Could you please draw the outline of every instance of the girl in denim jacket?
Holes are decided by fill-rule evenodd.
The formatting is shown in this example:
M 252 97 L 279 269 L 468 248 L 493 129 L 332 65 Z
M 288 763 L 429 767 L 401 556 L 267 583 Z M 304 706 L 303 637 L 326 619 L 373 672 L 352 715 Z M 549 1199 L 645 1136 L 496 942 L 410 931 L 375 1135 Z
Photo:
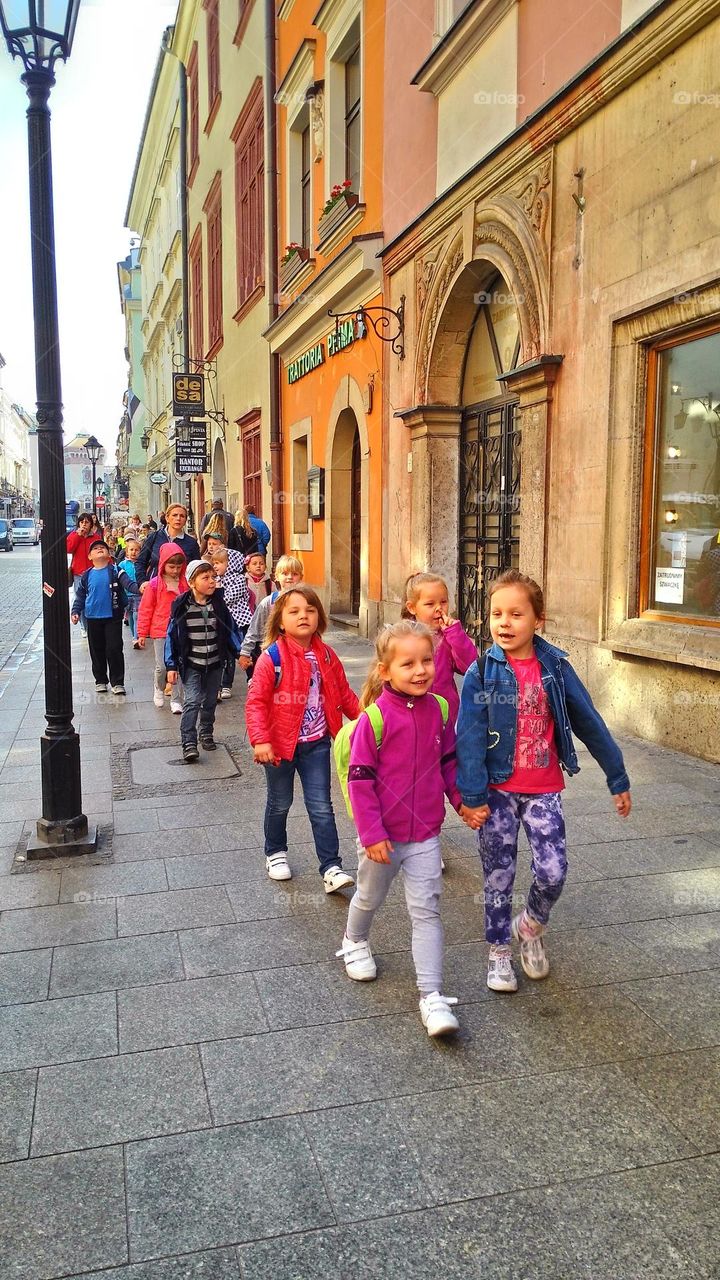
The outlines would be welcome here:
M 562 806 L 563 774 L 579 772 L 571 733 L 582 740 L 603 769 L 619 816 L 627 817 L 631 809 L 630 787 L 621 752 L 564 653 L 535 633 L 544 618 L 543 592 L 535 581 L 514 569 L 497 577 L 490 590 L 490 631 L 494 643 L 482 660 L 470 669 L 463 685 L 457 739 L 458 783 L 464 806 L 475 815 L 485 882 L 485 929 L 490 948 L 487 984 L 493 991 L 512 992 L 518 988 L 511 958 L 511 937 L 519 943 L 522 968 L 530 979 L 545 979 L 550 969 L 543 938 L 552 906 L 560 896 L 567 873 L 565 829 Z M 522 821 L 532 852 L 532 883 L 524 911 L 511 919 L 519 828 Z

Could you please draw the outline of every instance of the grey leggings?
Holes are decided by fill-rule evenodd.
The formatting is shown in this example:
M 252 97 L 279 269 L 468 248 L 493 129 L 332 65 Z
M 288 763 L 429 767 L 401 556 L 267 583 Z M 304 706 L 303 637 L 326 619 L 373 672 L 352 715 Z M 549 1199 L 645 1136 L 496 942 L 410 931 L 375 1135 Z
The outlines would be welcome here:
M 165 639 L 154 639 L 153 643 L 155 663 L 154 676 L 154 687 L 161 692 L 164 692 L 167 680 L 167 675 L 164 658 L 165 644 Z M 173 688 L 173 700 L 182 701 L 182 685 L 179 678 Z
M 423 996 L 436 991 L 442 992 L 443 930 L 439 912 L 439 901 L 442 890 L 441 857 L 439 836 L 422 842 L 408 843 L 393 842 L 390 864 L 371 861 L 364 851 L 360 854 L 356 890 L 350 904 L 346 933 L 351 942 L 368 939 L 375 911 L 384 903 L 397 872 L 402 870 L 406 902 L 412 925 L 412 950 L 419 990 Z

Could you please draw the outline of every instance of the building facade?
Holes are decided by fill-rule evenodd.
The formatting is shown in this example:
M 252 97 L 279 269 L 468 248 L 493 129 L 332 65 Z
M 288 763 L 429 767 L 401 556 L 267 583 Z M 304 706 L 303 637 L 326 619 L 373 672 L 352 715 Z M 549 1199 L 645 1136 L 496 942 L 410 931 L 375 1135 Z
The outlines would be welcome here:
M 383 58 L 384 4 L 375 0 L 297 0 L 277 8 L 278 210 L 281 249 L 279 313 L 266 332 L 271 349 L 281 360 L 282 488 L 285 505 L 285 546 L 302 556 L 307 580 L 316 587 L 333 618 L 368 635 L 376 629 L 382 595 L 383 376 L 385 347 L 371 320 L 383 303 L 379 252 L 383 244 L 383 95 L 377 84 Z
M 556 42 L 557 8 L 537 0 L 437 6 L 435 36 L 412 78 L 416 90 L 435 103 L 436 118 L 414 142 L 420 153 L 434 147 L 435 198 L 389 243 L 383 255 L 386 295 L 393 307 L 404 296 L 409 359 L 388 361 L 385 583 L 386 617 L 396 616 L 407 571 L 431 566 L 449 576 L 464 624 L 480 639 L 486 628 L 487 587 L 500 570 L 515 563 L 544 583 L 547 603 L 546 635 L 566 649 L 613 725 L 701 756 L 720 759 L 720 383 L 720 298 L 718 222 L 720 131 L 708 56 L 720 33 L 720 4 L 679 1 L 594 5 Z
M 34 420 L 18 405 L 14 403 L 3 385 L 4 358 L 0 354 L 0 514 L 7 518 L 32 514 L 36 497 L 33 493 L 31 470 L 31 452 L 29 432 Z
M 63 452 L 66 501 L 78 501 L 81 510 L 93 511 L 93 471 L 85 447 L 90 434 L 78 434 L 65 444 Z M 106 470 L 106 453 L 103 446 L 97 460 L 95 470 L 96 482 L 102 480 L 103 484 L 102 498 L 105 499 L 105 490 L 110 490 L 107 481 L 110 475 Z M 102 515 L 100 507 L 97 514 Z
M 147 409 L 145 403 L 145 372 L 143 362 L 142 272 L 138 246 L 133 246 L 126 258 L 117 264 L 120 303 L 125 324 L 125 354 L 128 365 L 128 385 L 123 398 L 124 410 L 119 427 L 116 450 L 118 472 L 117 477 L 118 495 L 127 500 L 128 512 L 145 515 L 153 509 L 155 497 L 147 472 L 147 452 L 141 444 L 149 426 Z

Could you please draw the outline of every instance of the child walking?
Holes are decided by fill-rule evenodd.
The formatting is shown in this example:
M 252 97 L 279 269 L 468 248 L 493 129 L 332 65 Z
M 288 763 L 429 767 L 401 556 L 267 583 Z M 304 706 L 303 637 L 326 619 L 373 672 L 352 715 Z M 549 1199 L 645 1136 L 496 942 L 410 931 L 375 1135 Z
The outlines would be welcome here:
M 519 943 L 521 967 L 530 979 L 545 979 L 550 969 L 543 938 L 553 904 L 559 899 L 567 874 L 565 828 L 561 798 L 564 785 L 562 769 L 571 776 L 579 770 L 571 733 L 583 741 L 603 770 L 618 814 L 626 818 L 631 808 L 630 787 L 621 752 L 564 653 L 535 633 L 545 618 L 542 588 L 532 579 L 514 569 L 502 573 L 490 588 L 490 629 L 493 645 L 467 673 L 463 686 L 458 729 L 458 785 L 472 825 L 480 827 L 479 846 L 485 881 L 485 931 L 490 947 L 487 984 L 492 991 L 515 992 L 518 984 L 511 957 L 511 938 Z M 511 919 L 519 827 L 522 822 L 531 850 L 532 883 L 524 910 Z
M 157 573 L 145 586 L 138 613 L 138 647 L 144 649 L 147 639 L 152 639 L 155 659 L 153 701 L 157 708 L 163 708 L 166 679 L 165 644 L 173 604 L 188 586 L 185 574 L 186 558 L 179 545 L 171 541 L 163 544 L 160 548 Z M 183 714 L 182 685 L 176 681 L 172 686 L 170 707 L 173 714 Z
M 142 598 L 137 580 L 136 562 L 141 550 L 139 542 L 134 534 L 127 534 L 123 558 L 118 564 L 118 576 L 128 599 L 127 616 L 134 648 L 140 648 L 137 626 L 139 609 Z
M 237 627 L 241 642 L 243 642 L 252 617 L 245 571 L 244 557 L 241 553 L 222 547 L 212 551 L 209 557 L 215 571 L 218 584 L 222 590 L 223 598 Z M 219 698 L 222 700 L 231 698 L 235 672 L 235 656 L 230 652 L 224 668 Z
M 278 560 L 275 569 L 275 579 L 279 589 L 264 597 L 259 603 L 253 613 L 242 644 L 240 666 L 250 673 L 247 679 L 251 679 L 251 670 L 260 653 L 271 608 L 281 591 L 296 585 L 303 580 L 304 570 L 301 560 L 292 555 L 283 555 Z
M 213 735 L 217 699 L 224 666 L 229 653 L 238 658 L 240 649 L 240 636 L 217 583 L 213 566 L 206 561 L 197 559 L 188 564 L 186 573 L 188 589 L 173 602 L 165 649 L 165 663 L 170 684 L 174 687 L 180 677 L 183 683 L 184 699 L 180 729 L 184 761 L 190 764 L 198 760 L 198 717 L 200 746 L 207 751 L 217 750 Z
M 258 607 L 262 599 L 271 594 L 273 589 L 271 577 L 267 571 L 265 555 L 256 551 L 248 555 L 245 560 L 248 590 L 251 594 L 251 605 L 253 610 Z
M 266 636 L 268 647 L 258 659 L 246 703 L 247 727 L 256 762 L 265 765 L 267 799 L 264 824 L 266 869 L 272 880 L 290 880 L 292 873 L 287 860 L 287 816 L 292 804 L 295 773 L 299 774 L 326 893 L 330 894 L 355 882 L 342 868 L 337 830 L 330 792 L 330 745 L 345 716 L 355 720 L 359 711 L 358 699 L 348 683 L 338 656 L 320 639 L 328 626 L 325 611 L 316 592 L 304 584 L 282 592 L 270 612 Z
M 477 658 L 476 645 L 464 630 L 459 620 L 453 619 L 449 613 L 449 592 L 445 580 L 439 575 L 432 572 L 423 572 L 412 575 L 407 579 L 405 591 L 405 604 L 401 612 L 402 618 L 411 618 L 426 625 L 432 633 L 435 671 L 432 691 L 448 700 L 451 722 L 456 725 L 460 702 L 460 698 L 455 682 L 455 674 L 463 675 Z
M 398 872 L 402 872 L 407 906 L 412 925 L 412 951 L 416 972 L 422 1022 L 431 1037 L 456 1031 L 459 1023 L 450 1007 L 458 1001 L 443 994 L 443 931 L 439 909 L 442 886 L 440 832 L 445 816 L 445 795 L 459 812 L 461 803 L 456 783 L 455 735 L 446 700 L 431 693 L 435 673 L 431 630 L 421 623 L 406 619 L 384 629 L 376 640 L 376 661 L 361 696 L 364 710 L 351 736 L 348 792 L 361 846 L 356 891 L 351 901 L 345 934 L 338 955 L 343 958 L 348 977 L 361 981 L 374 980 L 377 970 L 368 939 L 375 912 L 381 907 Z M 367 708 L 374 701 L 382 723 L 380 738 Z
M 123 616 L 127 600 L 107 543 L 99 538 L 90 543 L 88 553 L 91 567 L 81 575 L 72 605 L 71 620 L 74 625 L 85 615 L 88 641 L 93 675 L 97 692 L 107 692 L 108 674 L 113 694 L 124 695 Z

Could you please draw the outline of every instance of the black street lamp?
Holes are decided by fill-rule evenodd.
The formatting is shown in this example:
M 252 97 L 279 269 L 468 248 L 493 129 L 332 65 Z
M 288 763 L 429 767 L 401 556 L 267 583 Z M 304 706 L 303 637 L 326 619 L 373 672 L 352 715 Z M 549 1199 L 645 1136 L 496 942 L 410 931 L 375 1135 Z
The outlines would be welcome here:
M 102 451 L 102 445 L 93 434 L 87 439 L 84 447 L 92 468 L 92 496 L 93 514 L 96 515 L 96 497 L 97 493 L 96 482 L 96 468 L 98 460 Z
M 37 402 L 39 493 L 44 525 L 41 546 L 43 589 L 45 712 L 47 726 L 41 741 L 42 815 L 28 844 L 28 859 L 88 852 L 96 846 L 96 829 L 89 830 L 87 818 L 82 812 L 80 742 L 74 728 L 66 547 L 61 384 L 55 258 L 49 96 L 55 82 L 54 63 L 69 58 L 81 0 L 0 0 L 0 25 L 11 55 L 21 59 L 25 69 L 21 78 L 29 96 L 28 125 L 31 242 Z

